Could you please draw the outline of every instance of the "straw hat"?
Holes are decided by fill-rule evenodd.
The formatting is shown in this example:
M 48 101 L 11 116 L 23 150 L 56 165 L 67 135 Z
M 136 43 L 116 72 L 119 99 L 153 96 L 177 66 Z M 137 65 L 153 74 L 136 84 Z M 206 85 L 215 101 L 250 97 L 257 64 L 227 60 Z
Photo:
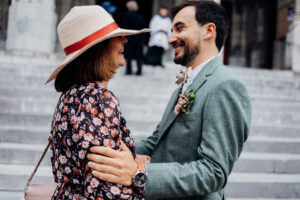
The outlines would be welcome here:
M 65 59 L 62 64 L 55 69 L 46 82 L 47 83 L 56 78 L 59 72 L 68 64 L 80 55 L 91 47 L 105 40 L 113 37 L 131 35 L 148 32 L 150 32 L 150 29 L 135 30 L 131 30 L 119 28 L 114 20 L 109 13 L 107 13 L 101 6 L 95 5 L 90 6 L 77 6 L 72 8 L 71 10 L 58 25 L 57 30 L 60 42 L 63 49 L 67 57 Z

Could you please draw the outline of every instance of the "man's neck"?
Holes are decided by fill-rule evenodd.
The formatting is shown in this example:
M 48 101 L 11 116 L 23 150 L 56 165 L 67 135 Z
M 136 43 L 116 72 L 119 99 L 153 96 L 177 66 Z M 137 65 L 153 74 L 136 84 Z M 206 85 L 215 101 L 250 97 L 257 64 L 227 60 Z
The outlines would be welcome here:
M 186 66 L 188 67 L 192 67 L 192 69 L 196 68 L 196 67 L 214 57 L 218 56 L 218 54 L 219 52 L 215 50 L 211 50 L 213 51 L 208 51 L 204 54 L 201 54 L 201 53 L 191 62 Z M 203 50 L 202 51 L 203 53 Z

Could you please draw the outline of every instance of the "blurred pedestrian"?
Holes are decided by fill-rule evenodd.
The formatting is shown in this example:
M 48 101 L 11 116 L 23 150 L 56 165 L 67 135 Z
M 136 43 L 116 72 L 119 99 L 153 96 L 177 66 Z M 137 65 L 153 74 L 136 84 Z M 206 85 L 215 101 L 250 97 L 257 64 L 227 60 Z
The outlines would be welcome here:
M 128 75 L 132 74 L 132 64 L 131 62 L 134 58 L 137 62 L 137 70 L 136 75 L 142 75 L 142 66 L 143 50 L 144 36 L 142 35 L 134 35 L 128 37 L 128 42 L 125 46 L 125 56 L 127 64 L 126 65 L 126 73 L 124 73 Z M 123 21 L 123 28 L 132 29 L 141 29 L 145 27 L 145 24 L 144 19 L 142 15 L 138 13 L 138 5 L 136 1 L 135 1 L 129 0 L 126 5 L 128 10 L 129 11 L 124 14 Z
M 162 58 L 164 51 L 168 49 L 169 45 L 168 44 L 168 39 L 171 33 L 171 21 L 169 17 L 168 16 L 168 10 L 166 6 L 161 6 L 159 12 L 159 14 L 154 16 L 151 20 L 150 23 L 150 29 L 152 30 L 151 35 L 149 42 L 149 48 L 146 57 L 145 61 L 146 59 L 147 64 L 164 66 L 162 63 Z

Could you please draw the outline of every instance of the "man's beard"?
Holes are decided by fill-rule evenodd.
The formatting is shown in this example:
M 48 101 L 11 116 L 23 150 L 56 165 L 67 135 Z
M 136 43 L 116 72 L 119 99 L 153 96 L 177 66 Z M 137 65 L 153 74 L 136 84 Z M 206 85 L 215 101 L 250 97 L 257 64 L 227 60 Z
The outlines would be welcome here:
M 185 66 L 187 66 L 189 62 L 190 63 L 200 52 L 200 50 L 199 46 L 195 46 L 191 48 L 189 46 L 186 42 L 182 41 L 180 41 L 180 45 L 184 45 L 184 53 L 183 55 L 179 57 L 175 57 L 174 60 L 175 63 L 178 64 Z

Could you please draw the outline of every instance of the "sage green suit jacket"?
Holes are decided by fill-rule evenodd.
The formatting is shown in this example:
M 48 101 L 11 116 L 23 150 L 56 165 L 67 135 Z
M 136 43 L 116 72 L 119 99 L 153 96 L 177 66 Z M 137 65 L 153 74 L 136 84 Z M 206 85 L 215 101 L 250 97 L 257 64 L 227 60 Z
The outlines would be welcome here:
M 223 65 L 220 58 L 216 57 L 206 64 L 188 88 L 188 90 L 193 89 L 195 95 L 195 99 L 188 114 L 183 113 L 176 115 L 174 109 L 181 88 L 176 89 L 173 93 L 168 104 L 161 120 L 153 134 L 145 140 L 136 143 L 136 152 L 140 154 L 145 154 L 151 156 L 151 164 L 146 164 L 146 168 L 148 175 L 148 179 L 145 190 L 146 199 L 152 200 L 157 199 L 197 199 L 214 200 L 225 199 L 224 190 L 227 180 L 235 162 L 238 158 L 242 150 L 244 143 L 248 137 L 251 118 L 251 106 L 247 90 L 244 86 L 230 70 Z

